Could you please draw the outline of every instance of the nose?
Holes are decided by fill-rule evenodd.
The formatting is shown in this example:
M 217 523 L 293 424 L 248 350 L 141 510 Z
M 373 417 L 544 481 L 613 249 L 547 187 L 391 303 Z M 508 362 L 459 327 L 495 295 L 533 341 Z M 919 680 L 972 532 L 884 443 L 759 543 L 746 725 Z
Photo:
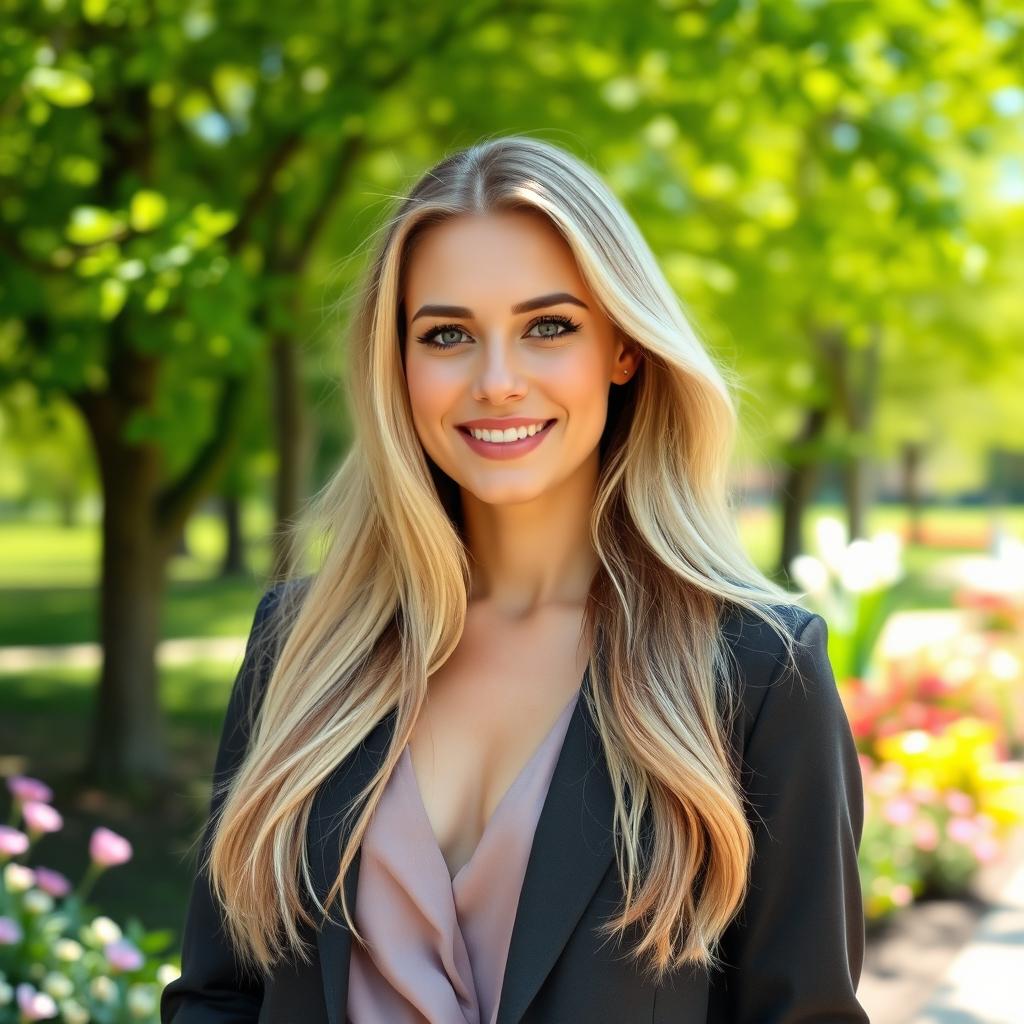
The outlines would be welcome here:
M 498 406 L 525 393 L 526 385 L 525 378 L 516 364 L 515 356 L 507 350 L 501 339 L 495 339 L 493 343 L 481 346 L 479 361 L 474 371 L 474 397 L 483 404 L 487 403 Z

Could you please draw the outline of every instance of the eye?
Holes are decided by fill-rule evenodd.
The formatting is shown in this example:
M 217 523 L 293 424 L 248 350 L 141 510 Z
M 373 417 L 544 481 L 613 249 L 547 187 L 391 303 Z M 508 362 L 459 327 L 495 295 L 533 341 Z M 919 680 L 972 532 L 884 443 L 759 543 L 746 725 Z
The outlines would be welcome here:
M 547 326 L 561 327 L 561 329 L 530 336 L 538 337 L 555 338 L 567 334 L 577 332 L 581 326 L 569 317 L 556 314 L 550 314 L 539 318 L 533 322 L 528 330 L 532 331 L 534 327 Z
M 534 320 L 527 329 L 526 336 L 542 338 L 555 338 L 578 331 L 581 326 L 569 317 L 558 314 L 548 314 Z M 440 350 L 452 349 L 462 342 L 458 335 L 469 337 L 459 324 L 442 324 L 431 328 L 417 338 L 419 342 Z M 555 328 L 536 334 L 529 333 L 541 326 Z
M 458 324 L 442 324 L 431 328 L 416 339 L 420 342 L 436 349 L 445 349 L 454 348 L 459 342 L 458 338 L 445 341 L 434 340 L 451 333 L 460 334 L 466 333 Z

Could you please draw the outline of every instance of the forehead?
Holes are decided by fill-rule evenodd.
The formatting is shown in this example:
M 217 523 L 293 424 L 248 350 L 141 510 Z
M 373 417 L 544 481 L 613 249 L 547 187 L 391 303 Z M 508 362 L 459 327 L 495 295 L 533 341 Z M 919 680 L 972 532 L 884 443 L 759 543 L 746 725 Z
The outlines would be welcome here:
M 587 291 L 569 245 L 542 213 L 518 210 L 458 216 L 426 229 L 415 244 L 406 270 L 405 291 L 409 306 L 423 302 L 457 302 L 470 306 L 475 296 L 481 304 L 491 298 L 507 300 L 505 311 L 515 302 L 547 292 L 565 290 L 576 294 Z

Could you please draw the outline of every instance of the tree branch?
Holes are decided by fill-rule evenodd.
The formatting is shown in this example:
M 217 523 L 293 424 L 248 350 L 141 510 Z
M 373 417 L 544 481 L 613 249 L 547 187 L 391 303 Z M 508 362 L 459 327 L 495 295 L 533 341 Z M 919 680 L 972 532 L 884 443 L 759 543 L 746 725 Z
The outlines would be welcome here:
M 261 171 L 255 187 L 245 200 L 242 206 L 238 221 L 233 229 L 224 237 L 230 252 L 237 253 L 248 241 L 254 222 L 273 194 L 273 184 L 275 176 L 294 156 L 300 150 L 303 138 L 300 132 L 292 129 L 282 138 L 271 152 Z
M 339 199 L 350 172 L 364 148 L 365 140 L 364 136 L 353 136 L 348 138 L 339 146 L 327 175 L 319 200 L 309 217 L 293 252 L 282 259 L 280 264 L 287 273 L 299 273 L 304 269 L 329 219 L 330 212 Z
M 156 518 L 165 537 L 176 537 L 197 503 L 216 483 L 226 468 L 238 440 L 239 415 L 245 390 L 246 378 L 242 376 L 232 376 L 225 379 L 218 401 L 214 427 L 207 441 L 199 450 L 189 466 L 184 469 L 175 481 L 168 483 L 156 497 Z

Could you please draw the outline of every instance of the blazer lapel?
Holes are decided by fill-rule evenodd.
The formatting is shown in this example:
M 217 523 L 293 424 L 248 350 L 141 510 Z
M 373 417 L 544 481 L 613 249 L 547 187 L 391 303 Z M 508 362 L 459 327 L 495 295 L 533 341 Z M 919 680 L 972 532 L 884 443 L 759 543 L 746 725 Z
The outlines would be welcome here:
M 614 795 L 599 736 L 586 700 L 591 688 L 589 665 L 584 676 L 582 691 L 571 718 L 534 835 L 512 933 L 496 1020 L 498 1024 L 517 1024 L 554 965 L 614 858 L 613 831 Z
M 513 926 L 496 1024 L 517 1024 L 552 968 L 613 860 L 614 796 L 597 729 L 589 712 L 590 671 L 588 666 L 537 824 Z M 393 734 L 396 710 L 392 710 L 370 733 L 365 740 L 320 786 L 310 812 L 307 840 L 311 877 L 322 904 L 337 872 L 342 842 L 341 814 L 381 765 Z M 351 935 L 343 920 L 318 929 L 317 938 L 329 1024 L 346 1024 Z M 357 853 L 344 881 L 349 908 L 355 908 L 360 857 Z M 340 904 L 337 900 L 331 910 L 340 919 Z
M 323 905 L 337 874 L 342 849 L 349 830 L 343 830 L 341 819 L 354 797 L 369 781 L 382 763 L 393 733 L 397 709 L 393 709 L 371 731 L 366 738 L 327 778 L 318 789 L 312 805 L 307 828 L 307 846 L 311 877 L 318 898 Z M 342 915 L 340 902 L 337 898 L 330 909 L 337 922 L 329 922 L 317 930 L 317 940 L 328 1020 L 329 1024 L 345 1024 L 346 1020 L 351 935 Z M 346 900 L 350 909 L 354 914 L 361 851 L 357 851 L 344 880 Z

